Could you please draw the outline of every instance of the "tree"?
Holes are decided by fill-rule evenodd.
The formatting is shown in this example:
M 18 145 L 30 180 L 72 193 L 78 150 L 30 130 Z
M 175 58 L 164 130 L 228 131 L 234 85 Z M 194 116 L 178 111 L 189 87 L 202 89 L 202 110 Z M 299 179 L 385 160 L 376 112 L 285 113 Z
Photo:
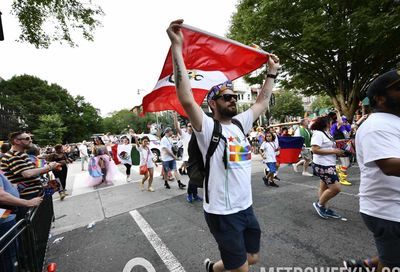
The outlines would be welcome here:
M 394 67 L 400 60 L 400 8 L 399 1 L 389 0 L 338 1 L 334 0 L 312 1 L 268 0 L 241 0 L 237 7 L 237 12 L 233 15 L 229 37 L 248 44 L 254 43 L 259 44 L 265 51 L 274 52 L 280 57 L 284 72 L 282 86 L 301 90 L 305 95 L 320 94 L 325 94 L 332 98 L 333 104 L 347 116 L 352 117 L 369 84 L 375 76 Z
M 39 116 L 39 122 L 38 129 L 33 130 L 35 140 L 38 144 L 43 145 L 54 145 L 62 143 L 63 135 L 68 128 L 64 127 L 60 115 L 56 114 L 52 115 L 43 115 Z
M 43 115 L 49 115 L 58 114 L 67 130 L 63 138 L 63 142 L 76 142 L 87 138 L 92 134 L 101 131 L 102 120 L 97 109 L 96 109 L 81 96 L 74 97 L 69 94 L 67 90 L 56 84 L 50 84 L 36 77 L 27 75 L 15 76 L 9 80 L 0 82 L 0 103 L 2 111 L 8 116 L 13 115 L 14 119 L 9 119 L 13 124 L 12 131 L 10 127 L 0 127 L 0 135 L 5 135 L 15 130 L 16 127 L 21 130 L 32 131 L 39 128 L 39 117 Z
M 105 132 L 109 132 L 113 134 L 119 134 L 127 132 L 128 128 L 132 128 L 138 133 L 148 133 L 148 125 L 156 122 L 156 115 L 152 113 L 148 113 L 142 117 L 126 109 L 114 112 L 109 116 L 103 119 L 103 126 Z M 159 123 L 172 127 L 173 122 L 172 117 L 167 117 L 167 115 L 159 116 Z
M 21 28 L 21 32 L 19 39 L 24 42 L 28 42 L 38 48 L 48 48 L 51 43 L 55 41 L 68 43 L 72 47 L 76 45 L 71 36 L 71 31 L 79 31 L 86 40 L 93 41 L 93 33 L 96 28 L 101 25 L 97 17 L 105 15 L 100 7 L 93 4 L 89 1 L 85 3 L 78 0 L 28 0 L 14 0 L 12 6 L 12 13 L 17 16 Z M 54 29 L 49 29 L 50 24 Z M 50 30 L 54 31 L 50 34 Z
M 325 95 L 318 95 L 316 99 L 312 104 L 311 106 L 311 110 L 314 111 L 319 109 L 328 108 L 332 108 L 334 107 L 332 101 L 330 97 Z
M 281 122 L 285 122 L 287 117 L 291 117 L 302 116 L 304 113 L 304 109 L 301 98 L 292 92 L 287 90 L 285 90 L 276 95 L 276 101 L 275 105 L 271 109 L 271 114 L 273 117 Z

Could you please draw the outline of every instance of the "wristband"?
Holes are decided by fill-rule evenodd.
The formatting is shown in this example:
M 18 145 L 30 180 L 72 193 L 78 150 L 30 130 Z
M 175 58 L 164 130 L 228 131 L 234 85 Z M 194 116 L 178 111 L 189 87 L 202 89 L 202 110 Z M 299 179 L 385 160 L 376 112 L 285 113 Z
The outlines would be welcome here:
M 269 78 L 273 78 L 273 79 L 277 78 L 277 74 L 267 74 L 267 76 L 265 77 Z

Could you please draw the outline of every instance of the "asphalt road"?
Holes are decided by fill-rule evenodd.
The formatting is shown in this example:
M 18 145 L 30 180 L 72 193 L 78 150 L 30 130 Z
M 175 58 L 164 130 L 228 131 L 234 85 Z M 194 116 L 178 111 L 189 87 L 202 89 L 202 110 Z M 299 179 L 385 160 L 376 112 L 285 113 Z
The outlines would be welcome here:
M 202 264 L 204 259 L 209 257 L 213 260 L 220 259 L 217 246 L 205 223 L 201 203 L 188 204 L 184 195 L 180 195 L 99 221 L 93 228 L 80 228 L 54 236 L 49 241 L 47 256 L 48 262 L 57 262 L 58 272 L 67 271 L 124 271 L 205 271 Z M 312 202 L 316 201 L 319 182 L 316 177 L 304 177 L 294 172 L 290 166 L 281 169 L 280 176 L 282 180 L 279 188 L 265 187 L 261 181 L 263 165 L 254 159 L 252 181 L 254 209 L 262 229 L 260 263 L 252 267 L 250 271 L 268 271 L 272 267 L 340 267 L 343 259 L 365 257 L 377 254 L 372 237 L 365 227 L 358 212 L 358 190 L 359 180 L 358 167 L 350 168 L 350 180 L 353 186 L 343 188 L 343 192 L 331 201 L 331 207 L 345 217 L 347 221 L 335 219 L 324 220 L 318 216 L 312 206 Z M 58 243 L 53 243 L 56 238 L 65 237 Z

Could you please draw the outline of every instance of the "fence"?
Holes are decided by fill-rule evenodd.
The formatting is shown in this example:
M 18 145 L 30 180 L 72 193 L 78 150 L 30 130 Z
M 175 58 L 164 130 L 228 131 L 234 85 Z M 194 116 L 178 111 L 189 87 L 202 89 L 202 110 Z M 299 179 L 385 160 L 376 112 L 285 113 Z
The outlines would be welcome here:
M 5 254 L 6 250 L 11 248 L 17 244 L 17 258 L 18 262 L 15 269 L 16 271 L 37 272 L 42 272 L 47 247 L 47 243 L 49 235 L 51 224 L 53 220 L 53 203 L 51 197 L 46 197 L 38 207 L 29 209 L 23 219 L 18 220 L 18 222 L 0 238 L 0 260 L 2 260 Z

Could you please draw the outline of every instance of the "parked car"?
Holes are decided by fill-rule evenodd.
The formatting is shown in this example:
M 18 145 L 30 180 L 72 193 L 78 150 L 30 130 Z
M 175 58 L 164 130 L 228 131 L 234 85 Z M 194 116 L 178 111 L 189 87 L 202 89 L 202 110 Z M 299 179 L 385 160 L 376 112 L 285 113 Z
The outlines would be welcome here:
M 154 156 L 154 161 L 158 162 L 159 161 L 160 161 L 161 152 L 160 139 L 156 136 L 152 134 L 137 134 L 139 141 L 145 136 L 149 137 L 150 140 L 149 147 L 152 152 Z

